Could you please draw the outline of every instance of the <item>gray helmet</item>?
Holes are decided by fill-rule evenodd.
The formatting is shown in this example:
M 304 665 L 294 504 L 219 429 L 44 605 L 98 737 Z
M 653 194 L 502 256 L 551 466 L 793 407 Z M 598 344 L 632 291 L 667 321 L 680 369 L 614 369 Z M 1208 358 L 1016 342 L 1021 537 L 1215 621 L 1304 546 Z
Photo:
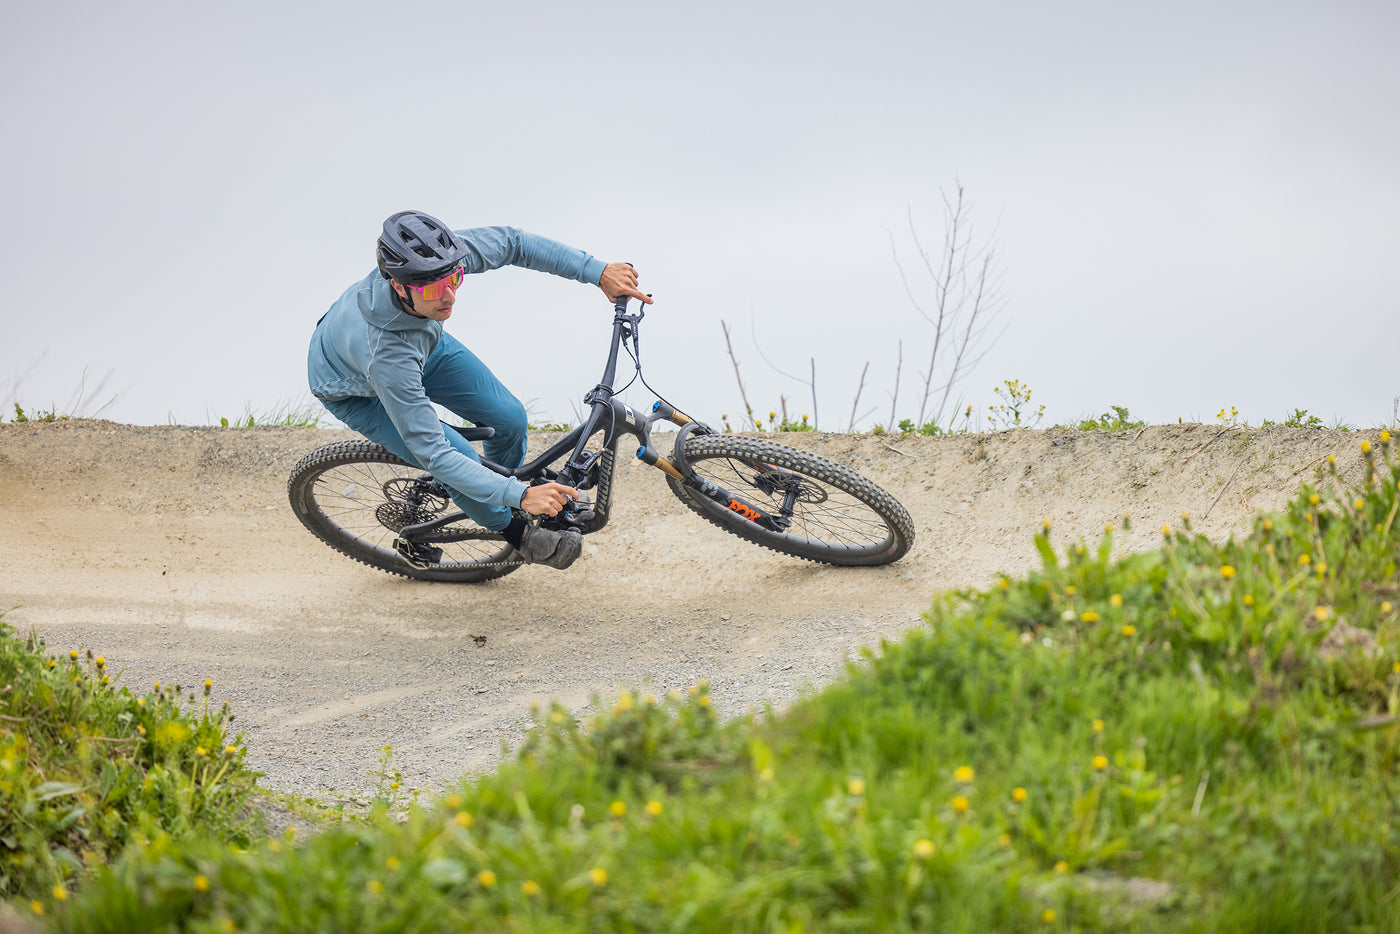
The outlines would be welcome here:
M 403 211 L 394 214 L 385 220 L 377 245 L 378 268 L 383 276 L 405 285 L 424 285 L 441 279 L 462 263 L 468 249 L 447 225 L 431 215 L 417 211 Z

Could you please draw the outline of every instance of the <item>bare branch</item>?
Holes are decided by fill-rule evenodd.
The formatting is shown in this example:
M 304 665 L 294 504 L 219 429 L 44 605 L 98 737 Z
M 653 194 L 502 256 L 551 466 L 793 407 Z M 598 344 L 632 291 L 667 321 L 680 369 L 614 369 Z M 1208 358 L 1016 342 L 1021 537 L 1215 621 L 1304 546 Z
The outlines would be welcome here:
M 745 409 L 746 417 L 750 426 L 756 428 L 753 418 L 753 410 L 746 395 L 740 374 L 739 364 L 733 352 L 729 329 L 726 322 L 722 319 L 721 324 L 724 333 L 728 352 L 735 371 L 736 379 Z
M 902 339 L 897 344 L 897 362 L 896 371 L 894 379 L 894 389 L 891 394 L 892 398 L 891 404 L 890 417 L 887 427 L 892 429 L 895 424 L 896 410 L 902 365 Z
M 869 366 L 869 361 L 866 361 L 860 379 L 853 403 L 852 408 L 850 421 L 848 425 L 847 433 L 853 433 L 859 401 L 862 394 L 866 376 Z

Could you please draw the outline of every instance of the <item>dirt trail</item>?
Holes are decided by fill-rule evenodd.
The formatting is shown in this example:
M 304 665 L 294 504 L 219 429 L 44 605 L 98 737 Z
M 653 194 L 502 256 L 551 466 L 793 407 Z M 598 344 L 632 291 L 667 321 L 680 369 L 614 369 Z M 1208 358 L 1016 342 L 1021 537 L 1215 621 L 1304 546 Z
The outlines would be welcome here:
M 1359 433 L 1185 425 L 1118 433 L 1030 430 L 936 438 L 790 434 L 779 439 L 847 465 L 883 486 L 909 509 L 918 528 L 915 549 L 894 567 L 853 570 L 827 568 L 759 549 L 704 523 L 673 498 L 658 471 L 622 457 L 612 522 L 586 541 L 584 558 L 566 573 L 530 567 L 488 585 L 445 585 L 407 581 L 354 563 L 319 543 L 295 521 L 285 499 L 286 474 L 304 452 L 352 433 L 312 429 L 133 427 L 95 420 L 0 426 L 0 609 L 17 629 L 36 628 L 54 651 L 91 646 L 133 690 L 157 680 L 189 686 L 213 679 L 215 701 L 229 700 L 246 735 L 250 760 L 272 786 L 310 794 L 352 794 L 368 786 L 382 745 L 392 744 L 409 787 L 432 787 L 499 757 L 501 740 L 515 741 L 532 702 L 558 699 L 577 710 L 624 685 L 660 692 L 707 680 L 725 713 L 785 702 L 834 678 L 857 650 L 915 626 L 934 591 L 986 584 L 997 571 L 1019 572 L 1033 564 L 1032 534 L 1049 519 L 1057 542 L 1097 538 L 1105 524 L 1130 514 L 1135 528 L 1119 540 L 1125 550 L 1155 546 L 1162 526 L 1189 512 L 1198 530 L 1223 539 L 1257 509 L 1277 508 L 1333 452 L 1348 472 L 1359 470 Z M 533 436 L 532 453 L 559 436 Z

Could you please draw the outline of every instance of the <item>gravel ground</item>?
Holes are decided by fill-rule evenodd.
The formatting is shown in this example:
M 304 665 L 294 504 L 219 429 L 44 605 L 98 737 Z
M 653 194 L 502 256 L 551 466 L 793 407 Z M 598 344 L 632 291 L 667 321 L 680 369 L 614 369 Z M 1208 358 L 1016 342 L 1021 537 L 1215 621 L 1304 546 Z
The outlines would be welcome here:
M 623 686 L 660 693 L 708 681 L 722 714 L 781 706 L 835 679 L 859 650 L 915 627 L 935 591 L 986 584 L 998 571 L 1020 573 L 1034 561 L 1032 536 L 1048 518 L 1058 542 L 1097 538 L 1105 524 L 1130 514 L 1135 529 L 1119 538 L 1120 549 L 1153 547 L 1162 527 L 1190 512 L 1199 531 L 1224 538 L 1257 509 L 1277 507 L 1333 452 L 1354 473 L 1362 434 L 1309 430 L 1242 431 L 1218 426 L 1166 426 L 1116 434 L 1037 430 L 934 438 L 792 434 L 780 440 L 847 464 L 900 499 L 915 518 L 918 540 L 905 560 L 884 569 L 831 569 L 759 549 L 710 526 L 674 499 L 658 471 L 622 458 L 612 522 L 586 542 L 584 556 L 567 572 L 532 567 L 483 585 L 412 582 L 358 565 L 318 543 L 291 515 L 284 488 L 290 467 L 308 450 L 352 433 L 309 429 L 142 427 L 96 421 L 0 425 L 0 607 L 11 626 L 36 629 L 54 650 L 92 647 L 133 691 L 157 682 L 192 686 L 213 679 L 215 703 L 229 700 L 264 786 L 329 801 L 362 799 L 372 789 L 382 747 L 391 744 L 408 788 L 435 790 L 466 772 L 489 767 L 519 738 L 531 704 L 558 700 L 583 715 L 596 695 L 606 702 Z M 532 437 L 535 452 L 559 436 Z

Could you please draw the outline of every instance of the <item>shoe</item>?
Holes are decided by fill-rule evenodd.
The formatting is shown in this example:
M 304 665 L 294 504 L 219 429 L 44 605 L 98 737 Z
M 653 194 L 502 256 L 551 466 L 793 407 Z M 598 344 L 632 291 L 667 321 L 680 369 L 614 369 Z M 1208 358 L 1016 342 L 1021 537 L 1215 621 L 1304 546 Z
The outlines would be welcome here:
M 577 530 L 558 531 L 544 528 L 532 524 L 527 526 L 518 552 L 527 563 L 543 565 L 558 569 L 568 568 L 581 554 L 582 546 L 582 536 Z

